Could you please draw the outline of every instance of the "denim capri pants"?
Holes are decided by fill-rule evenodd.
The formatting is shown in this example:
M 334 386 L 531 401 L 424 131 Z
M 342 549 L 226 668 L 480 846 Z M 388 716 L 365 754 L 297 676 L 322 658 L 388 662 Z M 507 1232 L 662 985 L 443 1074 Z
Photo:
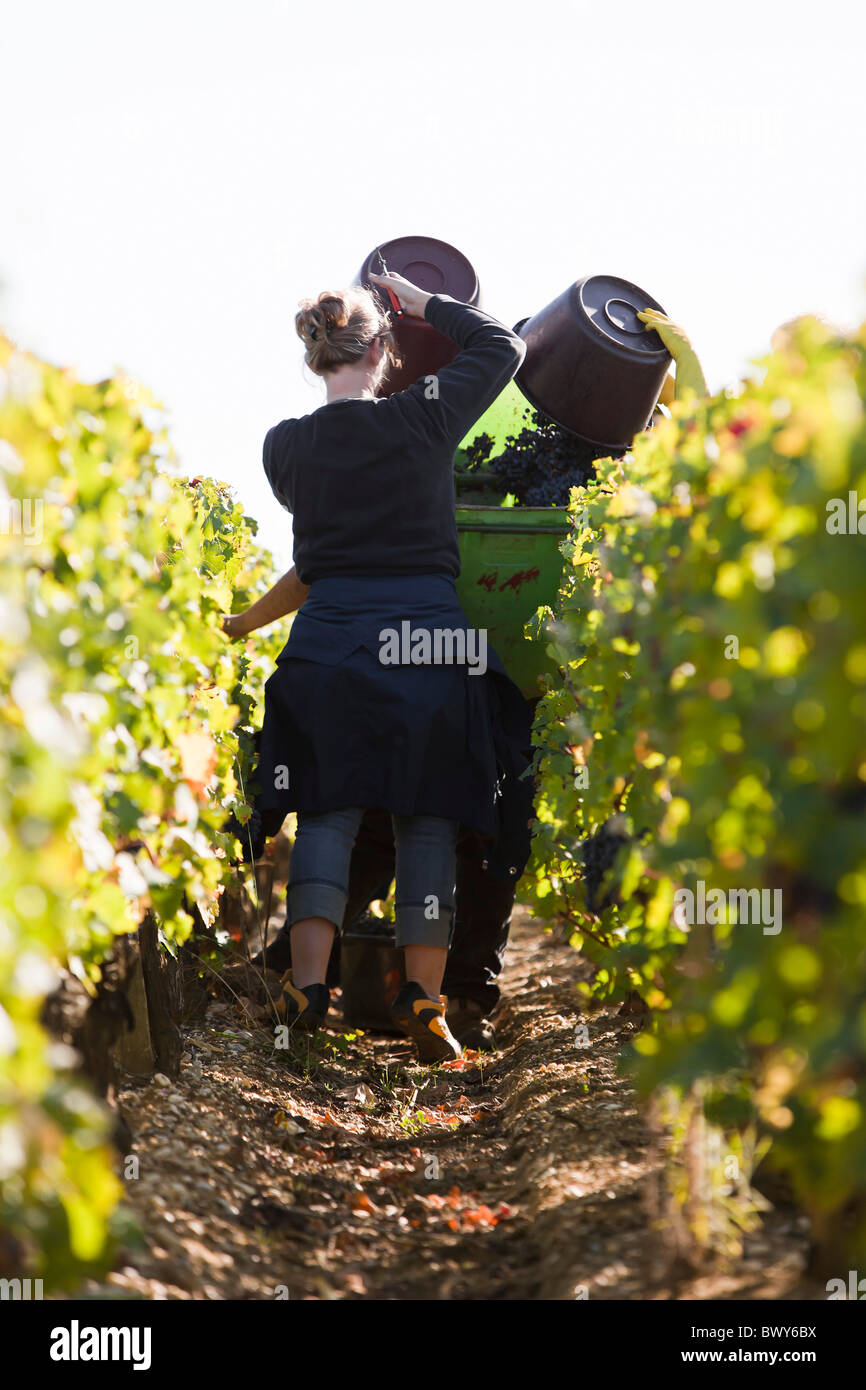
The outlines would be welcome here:
M 460 822 L 434 816 L 393 814 L 392 818 L 396 852 L 396 946 L 424 946 L 448 949 L 453 919 L 456 869 L 456 846 Z M 296 837 L 291 857 L 287 899 L 289 926 L 305 918 L 318 917 L 334 923 L 339 931 L 347 903 L 351 854 L 364 812 L 363 806 L 319 814 L 299 813 Z

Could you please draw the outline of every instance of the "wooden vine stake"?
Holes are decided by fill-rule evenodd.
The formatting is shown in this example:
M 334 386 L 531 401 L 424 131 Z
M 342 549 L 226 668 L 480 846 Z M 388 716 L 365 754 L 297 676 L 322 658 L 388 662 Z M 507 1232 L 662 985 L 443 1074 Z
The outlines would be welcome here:
M 119 1067 L 137 1077 L 151 1077 L 156 1070 L 174 1079 L 179 1073 L 182 1048 L 181 1028 L 182 1008 L 181 972 L 178 962 L 169 952 L 160 949 L 157 924 L 152 914 L 147 913 L 134 937 L 129 938 L 136 958 L 136 965 L 128 990 L 128 997 L 133 1019 L 132 1029 L 123 1033 L 115 1046 L 115 1056 Z

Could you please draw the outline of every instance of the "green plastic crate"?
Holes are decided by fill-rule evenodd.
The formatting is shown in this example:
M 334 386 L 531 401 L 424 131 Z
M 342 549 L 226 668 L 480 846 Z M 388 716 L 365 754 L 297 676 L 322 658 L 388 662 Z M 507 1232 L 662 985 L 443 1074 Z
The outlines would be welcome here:
M 461 575 L 457 582 L 457 594 L 472 628 L 487 630 L 487 643 L 495 649 L 508 673 L 527 698 L 540 694 L 539 678 L 555 668 L 545 649 L 545 640 L 526 640 L 523 629 L 540 605 L 555 605 L 561 577 L 563 562 L 559 547 L 570 526 L 566 508 L 511 508 L 457 505 L 457 525 L 461 558 Z

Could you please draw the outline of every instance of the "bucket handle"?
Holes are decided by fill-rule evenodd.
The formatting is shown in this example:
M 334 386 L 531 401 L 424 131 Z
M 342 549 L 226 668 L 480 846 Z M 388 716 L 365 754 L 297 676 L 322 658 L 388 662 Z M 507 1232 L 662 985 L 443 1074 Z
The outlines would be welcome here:
M 628 327 L 612 315 L 610 306 L 622 306 L 629 310 L 630 315 L 636 315 L 637 311 L 634 306 L 624 299 L 617 297 L 612 297 L 605 303 L 603 312 L 610 323 L 621 332 L 635 336 L 642 336 L 645 331 L 644 326 L 639 319 L 637 328 Z

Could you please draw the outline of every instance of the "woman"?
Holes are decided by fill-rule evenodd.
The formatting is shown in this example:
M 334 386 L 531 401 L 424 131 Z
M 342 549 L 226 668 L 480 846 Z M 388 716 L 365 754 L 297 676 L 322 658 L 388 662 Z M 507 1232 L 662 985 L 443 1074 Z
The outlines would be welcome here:
M 404 314 L 425 319 L 462 349 L 449 366 L 386 399 L 376 395 L 395 353 L 388 319 L 372 292 L 357 287 L 302 302 L 295 322 L 310 369 L 325 380 L 328 400 L 311 414 L 276 425 L 264 440 L 264 467 L 275 496 L 294 516 L 294 568 L 266 598 L 258 623 L 301 608 L 267 687 L 260 750 L 258 807 L 272 830 L 290 810 L 299 814 L 288 887 L 292 969 L 284 978 L 279 1011 L 290 1025 L 312 1031 L 324 1021 L 329 1001 L 325 980 L 331 946 L 344 914 L 352 848 L 365 808 L 378 807 L 392 814 L 396 846 L 396 940 L 404 951 L 406 981 L 393 1006 L 394 1021 L 415 1041 L 422 1062 L 460 1056 L 460 1047 L 449 1031 L 440 990 L 453 917 L 456 843 L 461 823 L 490 838 L 492 871 L 517 877 L 528 855 L 531 785 L 515 790 L 530 737 L 524 703 L 482 634 L 471 632 L 454 591 L 459 563 L 451 462 L 460 441 L 517 370 L 525 353 L 523 341 L 482 311 L 389 274 L 369 277 L 397 293 Z

